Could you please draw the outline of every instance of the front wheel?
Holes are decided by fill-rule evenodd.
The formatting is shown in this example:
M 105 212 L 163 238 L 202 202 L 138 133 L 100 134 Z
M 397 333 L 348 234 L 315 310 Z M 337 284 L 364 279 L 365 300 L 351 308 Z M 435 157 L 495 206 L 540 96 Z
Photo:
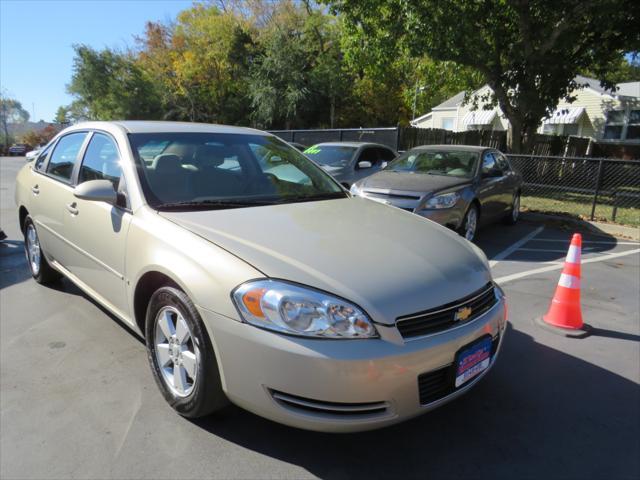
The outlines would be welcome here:
M 148 357 L 154 378 L 166 401 L 181 415 L 191 418 L 201 417 L 225 406 L 228 402 L 222 390 L 218 367 L 213 348 L 199 314 L 193 303 L 185 293 L 178 289 L 166 286 L 159 289 L 152 296 L 147 310 L 145 331 Z
M 476 233 L 478 221 L 478 208 L 473 204 L 471 204 L 463 220 L 461 228 L 459 231 L 459 234 L 469 241 L 473 241 Z
M 505 217 L 504 222 L 509 225 L 513 225 L 518 222 L 520 211 L 520 194 L 516 193 L 513 200 L 511 209 L 509 213 Z

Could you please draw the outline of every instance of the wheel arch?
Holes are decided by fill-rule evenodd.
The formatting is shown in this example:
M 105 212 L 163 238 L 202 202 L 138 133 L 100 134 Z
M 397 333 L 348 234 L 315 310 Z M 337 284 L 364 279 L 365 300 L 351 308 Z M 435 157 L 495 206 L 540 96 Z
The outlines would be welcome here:
M 21 205 L 19 208 L 18 214 L 20 231 L 23 232 L 24 230 L 24 225 L 26 218 L 29 214 L 29 213 L 25 206 Z
M 186 289 L 178 282 L 166 273 L 156 269 L 151 269 L 140 276 L 135 285 L 133 296 L 133 314 L 136 325 L 144 337 L 145 331 L 145 327 L 147 307 L 153 293 L 163 286 L 170 286 L 176 288 L 184 292 L 190 296 Z
M 482 207 L 481 203 L 477 197 L 474 197 L 469 204 L 465 213 L 465 216 L 471 206 L 475 206 L 477 210 L 477 214 L 478 220 L 481 218 L 482 214 Z

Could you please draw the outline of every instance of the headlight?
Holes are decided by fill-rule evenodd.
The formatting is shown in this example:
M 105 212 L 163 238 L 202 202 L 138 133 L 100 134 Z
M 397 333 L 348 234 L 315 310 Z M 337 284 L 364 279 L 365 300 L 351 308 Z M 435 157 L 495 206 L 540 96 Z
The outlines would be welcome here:
M 378 336 L 375 328 L 364 312 L 354 305 L 325 293 L 279 281 L 267 280 L 245 282 L 233 291 L 232 297 L 242 317 L 247 323 L 279 332 L 313 337 L 334 338 L 369 338 Z
M 361 189 L 358 185 L 354 183 L 354 184 L 351 185 L 350 189 L 350 193 L 355 196 L 359 196 L 360 195 L 362 190 Z
M 453 192 L 434 196 L 425 203 L 423 209 L 444 209 L 453 207 L 456 203 L 460 197 L 459 193 Z

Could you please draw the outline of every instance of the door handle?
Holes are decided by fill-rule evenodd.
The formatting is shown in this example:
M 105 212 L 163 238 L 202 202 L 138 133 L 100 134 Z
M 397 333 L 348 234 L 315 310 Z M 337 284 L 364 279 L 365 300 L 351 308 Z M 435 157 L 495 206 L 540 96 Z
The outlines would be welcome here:
M 40 192 L 39 187 L 36 183 L 31 189 L 31 190 L 34 195 L 38 195 Z
M 78 214 L 78 209 L 75 207 L 77 206 L 76 202 L 72 202 L 74 203 L 68 204 L 67 203 L 66 208 L 70 213 L 70 214 L 75 216 L 76 215 Z

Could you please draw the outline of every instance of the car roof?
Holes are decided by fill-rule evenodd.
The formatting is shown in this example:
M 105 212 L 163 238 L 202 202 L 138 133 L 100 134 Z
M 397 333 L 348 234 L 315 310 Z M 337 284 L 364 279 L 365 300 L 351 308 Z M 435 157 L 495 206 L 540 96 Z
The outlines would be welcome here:
M 314 146 L 341 146 L 358 148 L 362 146 L 371 146 L 382 147 L 387 148 L 393 150 L 392 148 L 386 145 L 377 143 L 369 142 L 352 142 L 345 141 L 341 142 L 325 142 L 314 144 Z
M 78 123 L 72 127 L 74 130 L 86 128 L 104 128 L 108 125 L 119 127 L 128 133 L 215 133 L 238 134 L 247 134 L 271 136 L 269 133 L 251 128 L 201 123 L 165 121 L 142 121 L 129 120 L 125 121 L 93 122 L 93 121 Z
M 418 146 L 411 149 L 409 151 L 421 150 L 423 151 L 427 150 L 450 151 L 481 152 L 485 150 L 490 149 L 497 150 L 493 148 L 485 146 L 459 145 L 450 145 L 428 145 Z

